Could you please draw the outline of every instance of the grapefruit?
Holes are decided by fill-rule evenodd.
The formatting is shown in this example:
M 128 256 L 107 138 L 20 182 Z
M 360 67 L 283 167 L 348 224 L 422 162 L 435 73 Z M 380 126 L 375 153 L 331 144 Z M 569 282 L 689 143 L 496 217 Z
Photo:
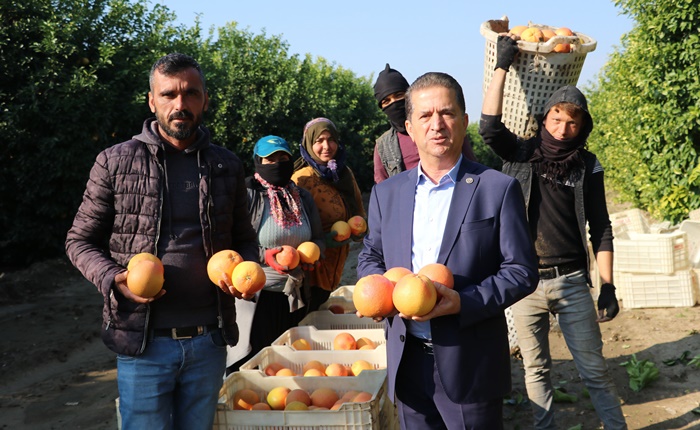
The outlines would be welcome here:
M 333 341 L 333 350 L 356 350 L 356 340 L 353 335 L 347 332 L 339 332 L 335 337 Z
M 437 293 L 434 284 L 426 275 L 409 275 L 405 276 L 399 280 L 394 288 L 392 296 L 394 304 L 397 310 L 408 317 L 419 316 L 423 316 L 432 310 L 435 305 L 437 298 Z
M 413 272 L 406 268 L 397 266 L 389 269 L 382 275 L 391 280 L 394 285 L 399 279 L 405 275 L 412 274 Z
M 336 222 L 332 225 L 331 230 L 336 232 L 334 239 L 335 241 L 342 242 L 350 238 L 351 233 L 351 229 L 347 222 L 341 220 Z
M 269 391 L 266 397 L 267 402 L 273 410 L 283 410 L 285 406 L 285 400 L 291 389 L 283 386 L 279 386 L 274 388 Z
M 234 397 L 233 402 L 234 410 L 251 410 L 255 404 L 260 403 L 260 398 L 258 394 L 254 391 L 250 389 L 240 389 L 234 393 Z
M 330 388 L 326 387 L 321 387 L 316 389 L 311 393 L 311 397 L 312 405 L 318 407 L 330 409 L 335 403 L 339 398 L 339 397 L 336 391 Z
M 392 299 L 392 292 L 394 288 L 393 282 L 383 275 L 373 274 L 361 278 L 357 281 L 353 293 L 353 303 L 356 309 L 361 315 L 369 317 L 383 317 L 389 315 L 394 309 L 394 305 Z
M 224 279 L 223 275 L 225 274 L 230 278 L 234 269 L 239 263 L 243 262 L 243 259 L 241 255 L 235 251 L 226 249 L 228 250 L 223 250 L 216 253 L 210 258 L 207 264 L 207 271 L 209 278 L 214 284 L 218 285 L 220 280 Z
M 348 220 L 348 224 L 350 228 L 352 235 L 357 236 L 366 232 L 367 230 L 367 224 L 365 220 L 362 216 L 357 215 L 352 217 Z
M 131 292 L 138 296 L 148 298 L 153 297 L 160 292 L 164 283 L 163 265 L 150 260 L 144 259 L 134 265 L 127 273 L 127 277 L 126 282 L 127 286 Z
M 235 266 L 231 275 L 231 281 L 234 287 L 240 292 L 246 294 L 253 294 L 259 291 L 264 287 L 266 280 L 266 276 L 261 266 L 257 262 L 249 261 L 243 261 Z
M 520 35 L 521 39 L 528 42 L 541 42 L 544 40 L 544 36 L 541 30 L 535 27 L 529 27 L 523 31 Z
M 316 243 L 309 241 L 301 243 L 297 248 L 297 251 L 299 255 L 301 262 L 308 264 L 313 264 L 320 259 L 320 248 Z
M 283 244 L 282 249 L 279 253 L 275 254 L 275 259 L 277 263 L 283 266 L 287 266 L 289 270 L 295 269 L 299 265 L 300 261 L 300 256 L 295 247 L 284 245 Z
M 133 256 L 129 261 L 127 266 L 127 270 L 131 270 L 137 263 L 144 260 L 148 260 L 152 261 L 156 263 L 160 266 L 162 272 L 164 269 L 161 260 L 153 254 L 146 252 L 142 252 L 144 253 L 139 253 Z
M 421 268 L 418 272 L 419 275 L 424 275 L 434 282 L 438 282 L 442 284 L 448 288 L 453 289 L 454 287 L 454 277 L 452 271 L 448 267 L 443 264 L 439 263 L 430 263 Z

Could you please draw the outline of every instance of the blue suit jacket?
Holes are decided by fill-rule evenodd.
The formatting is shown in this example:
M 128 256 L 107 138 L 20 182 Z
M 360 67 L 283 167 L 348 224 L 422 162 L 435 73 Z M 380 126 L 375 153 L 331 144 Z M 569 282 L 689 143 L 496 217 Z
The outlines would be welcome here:
M 509 347 L 504 309 L 534 291 L 538 283 L 537 260 L 529 232 L 521 189 L 516 179 L 463 158 L 458 175 L 437 262 L 447 265 L 454 274 L 456 291 L 461 295 L 461 312 L 457 314 L 431 319 L 432 338 L 438 374 L 448 396 L 455 403 L 473 403 L 501 398 L 511 390 Z M 369 204 L 369 231 L 358 259 L 358 277 L 384 272 L 389 268 L 399 266 L 411 269 L 413 212 L 418 169 L 412 169 L 385 180 L 373 188 Z M 393 400 L 396 374 L 405 345 L 406 325 L 401 317 L 386 319 L 388 379 L 389 398 Z

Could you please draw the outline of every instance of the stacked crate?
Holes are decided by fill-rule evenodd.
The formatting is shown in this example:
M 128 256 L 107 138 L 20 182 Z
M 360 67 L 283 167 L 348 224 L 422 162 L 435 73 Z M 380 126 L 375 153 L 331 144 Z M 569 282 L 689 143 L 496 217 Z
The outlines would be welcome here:
M 625 308 L 680 307 L 695 306 L 697 299 L 695 274 L 689 263 L 687 232 L 676 230 L 666 233 L 649 233 L 648 219 L 637 208 L 618 214 L 611 215 L 611 220 L 615 234 L 614 245 L 614 259 L 615 281 Z
M 352 286 L 344 286 L 335 291 L 320 310 L 309 313 L 299 325 L 288 330 L 244 364 L 235 372 L 227 377 L 221 390 L 214 428 L 218 430 L 278 429 L 341 430 L 369 430 L 398 429 L 398 421 L 394 404 L 386 397 L 386 350 L 383 325 L 368 318 L 357 318 L 352 301 Z M 233 396 L 236 391 L 246 388 L 256 391 L 262 399 L 271 389 L 282 385 L 291 389 L 300 388 L 310 392 L 319 387 L 333 388 L 340 396 L 351 391 L 365 391 L 373 395 L 369 401 L 344 403 L 336 410 L 278 411 L 234 410 L 232 404 Z M 364 370 L 357 376 L 266 376 L 265 371 L 268 365 L 275 363 L 291 369 L 296 375 L 302 375 L 304 365 L 313 359 L 325 364 L 338 363 L 348 367 L 358 360 L 365 360 L 374 367 L 370 370 Z M 374 350 L 333 350 L 333 341 L 340 332 L 347 332 L 357 339 L 365 337 L 373 341 L 377 346 Z M 298 339 L 308 340 L 312 350 L 297 350 L 291 346 Z M 345 313 L 337 314 L 327 310 L 332 304 L 341 305 Z

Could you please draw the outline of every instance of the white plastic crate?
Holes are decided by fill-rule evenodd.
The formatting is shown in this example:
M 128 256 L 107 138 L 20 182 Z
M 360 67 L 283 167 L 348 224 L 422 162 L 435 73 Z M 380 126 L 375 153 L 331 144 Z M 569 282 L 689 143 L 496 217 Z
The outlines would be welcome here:
M 341 296 L 330 296 L 325 302 L 320 305 L 318 310 L 329 310 L 331 306 L 336 305 L 342 307 L 344 313 L 349 313 L 353 314 L 357 311 L 351 296 L 349 299 Z
M 544 106 L 553 93 L 558 89 L 567 85 L 576 85 L 581 72 L 586 55 L 595 49 L 597 42 L 592 38 L 577 31 L 574 36 L 555 36 L 548 41 L 540 43 L 519 41 L 520 54 L 508 71 L 505 84 L 503 104 L 503 121 L 507 128 L 518 135 L 527 138 L 535 134 L 544 113 Z M 486 38 L 483 80 L 483 92 L 485 93 L 492 79 L 496 62 L 498 33 L 507 31 L 510 25 L 506 16 L 499 20 L 490 20 L 481 24 L 480 33 Z M 572 49 L 570 53 L 559 53 L 552 51 L 558 43 L 570 43 Z M 555 29 L 546 25 L 530 24 L 541 29 Z
M 341 297 L 352 301 L 353 293 L 355 285 L 346 285 L 344 286 L 340 286 L 335 290 L 330 293 L 330 297 Z
M 679 229 L 687 233 L 688 256 L 690 265 L 695 268 L 700 268 L 700 221 L 688 220 L 684 220 L 680 225 Z
M 312 360 L 316 360 L 327 366 L 332 363 L 338 363 L 348 367 L 358 360 L 365 360 L 374 366 L 374 369 L 385 369 L 387 365 L 386 351 L 386 347 L 382 345 L 373 350 L 349 350 L 345 351 L 331 350 L 309 350 L 295 351 L 284 345 L 280 346 L 276 345 L 263 348 L 263 349 L 240 367 L 240 371 L 250 371 L 257 370 L 264 374 L 264 370 L 270 363 L 278 363 L 290 369 L 297 375 L 302 375 L 304 365 Z
M 301 326 L 290 328 L 272 342 L 271 346 L 286 345 L 290 345 L 295 341 L 301 338 L 308 340 L 310 342 L 312 350 L 332 350 L 335 337 L 342 332 L 350 333 L 356 340 L 365 337 L 375 342 L 376 345 L 381 345 L 386 343 L 383 329 L 325 330 L 319 329 L 314 326 Z
M 335 314 L 327 310 L 319 310 L 308 313 L 299 324 L 299 326 L 305 326 L 310 325 L 322 330 L 329 329 L 340 329 L 344 330 L 355 329 L 371 329 L 384 328 L 384 322 L 375 322 L 372 318 L 364 317 L 361 318 L 352 313 L 342 314 Z
M 631 209 L 614 213 L 609 215 L 614 235 L 626 238 L 628 233 L 650 233 L 650 217 L 646 212 L 636 208 Z
M 628 273 L 624 272 L 617 275 L 617 285 L 624 290 L 624 298 L 623 303 L 625 308 L 684 307 L 692 307 L 697 303 L 696 281 L 693 270 L 684 270 L 671 275 Z
M 386 399 L 386 370 L 385 371 L 363 372 L 360 376 L 351 378 L 343 377 L 266 377 L 257 372 L 235 372 L 227 377 L 221 390 L 213 430 L 276 430 L 283 429 L 306 430 L 381 430 L 398 428 L 394 405 Z M 263 399 L 271 389 L 282 386 L 292 389 L 303 389 L 310 393 L 318 387 L 332 387 L 340 397 L 350 390 L 365 391 L 373 394 L 371 401 L 358 403 L 345 403 L 337 410 L 283 411 L 241 410 L 233 410 L 231 403 L 235 392 L 245 388 L 253 390 Z
M 677 271 L 687 269 L 689 265 L 687 241 L 687 234 L 683 231 L 676 231 L 671 233 L 655 234 L 649 234 L 629 233 L 629 239 L 614 239 L 614 267 L 617 272 L 672 274 Z

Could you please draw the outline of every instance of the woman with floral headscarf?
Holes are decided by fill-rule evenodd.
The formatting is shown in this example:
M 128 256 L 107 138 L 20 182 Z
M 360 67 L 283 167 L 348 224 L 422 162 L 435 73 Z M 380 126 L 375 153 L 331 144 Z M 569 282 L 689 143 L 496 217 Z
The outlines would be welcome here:
M 346 164 L 346 154 L 344 146 L 340 142 L 338 130 L 332 121 L 326 118 L 317 118 L 308 122 L 305 126 L 300 148 L 301 158 L 297 159 L 294 166 L 295 171 L 291 179 L 298 185 L 311 193 L 318 208 L 323 230 L 326 234 L 326 242 L 325 258 L 321 260 L 321 266 L 308 274 L 307 279 L 311 287 L 311 295 L 308 306 L 308 311 L 314 311 L 327 300 L 331 292 L 339 286 L 345 262 L 349 253 L 349 240 L 339 242 L 334 240 L 335 232 L 330 231 L 332 226 L 338 220 L 346 221 L 353 216 L 358 215 L 366 218 L 360 191 L 351 169 Z M 360 241 L 362 236 L 352 236 L 353 241 Z

